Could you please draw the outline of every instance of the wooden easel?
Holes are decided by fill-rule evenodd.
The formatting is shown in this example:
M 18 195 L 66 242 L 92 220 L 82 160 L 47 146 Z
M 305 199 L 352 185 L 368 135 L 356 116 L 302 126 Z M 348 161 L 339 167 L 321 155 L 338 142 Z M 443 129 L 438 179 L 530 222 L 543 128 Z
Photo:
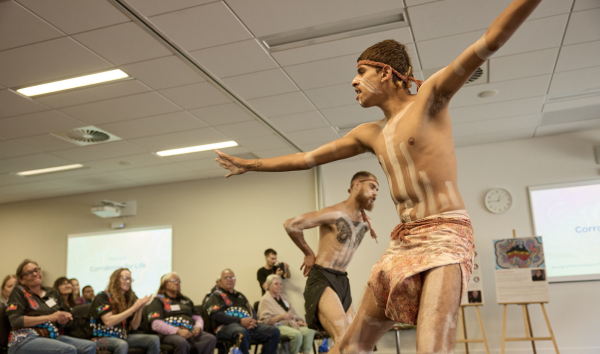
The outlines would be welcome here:
M 550 340 L 552 341 L 555 348 L 556 353 L 560 354 L 550 323 L 547 313 L 544 306 L 544 302 L 520 302 L 516 303 L 498 303 L 504 306 L 503 315 L 502 342 L 501 353 L 505 354 L 505 345 L 507 341 L 513 342 L 516 341 L 530 341 L 532 345 L 533 353 L 537 354 L 535 343 L 535 341 Z M 509 304 L 522 305 L 525 329 L 525 337 L 510 338 L 506 338 L 507 308 Z M 527 306 L 530 304 L 540 304 L 548 327 L 550 337 L 534 337 L 531 324 L 529 313 Z M 513 228 L 513 238 L 516 238 L 515 230 Z
M 479 309 L 480 304 L 465 304 L 460 306 L 459 316 L 460 338 L 454 342 L 457 343 L 465 343 L 466 354 L 470 354 L 469 353 L 468 343 L 484 343 L 486 350 L 487 354 L 490 354 L 489 348 L 484 329 Z M 466 323 L 465 319 L 464 308 L 468 306 L 474 306 L 476 310 L 477 315 L 483 339 L 467 339 Z

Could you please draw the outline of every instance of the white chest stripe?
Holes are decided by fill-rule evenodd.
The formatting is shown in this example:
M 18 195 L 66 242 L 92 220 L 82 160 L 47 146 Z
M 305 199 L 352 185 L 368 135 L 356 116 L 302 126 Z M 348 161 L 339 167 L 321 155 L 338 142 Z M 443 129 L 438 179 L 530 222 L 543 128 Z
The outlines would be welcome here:
M 424 171 L 420 171 L 419 174 L 423 182 L 427 198 L 427 202 L 429 210 L 429 215 L 433 215 L 437 213 L 437 207 L 435 202 L 435 198 L 431 182 Z
M 419 203 L 417 210 L 417 219 L 422 219 L 425 215 L 425 203 L 423 194 L 419 184 L 414 163 L 408 151 L 404 142 L 400 143 L 400 149 L 406 161 L 408 168 L 411 182 Z

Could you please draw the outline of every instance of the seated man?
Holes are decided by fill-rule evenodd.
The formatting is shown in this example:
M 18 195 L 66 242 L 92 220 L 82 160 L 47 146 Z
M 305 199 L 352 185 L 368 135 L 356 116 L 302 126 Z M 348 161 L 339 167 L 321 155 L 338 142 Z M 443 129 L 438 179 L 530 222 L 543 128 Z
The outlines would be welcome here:
M 91 304 L 91 303 L 95 297 L 94 289 L 89 284 L 82 289 L 82 297 L 85 301 L 86 304 Z
M 257 279 L 261 288 L 262 295 L 264 295 L 266 291 L 265 287 L 265 283 L 268 276 L 272 274 L 275 274 L 279 276 L 283 279 L 288 279 L 292 276 L 289 271 L 289 265 L 282 262 L 278 263 L 276 251 L 270 248 L 264 251 L 266 265 L 258 270 L 257 275 Z
M 229 269 L 225 269 L 222 273 L 213 292 L 205 305 L 213 327 L 218 339 L 230 341 L 239 347 L 243 354 L 249 354 L 250 339 L 253 339 L 262 344 L 262 354 L 273 354 L 277 353 L 277 346 L 279 341 L 280 335 L 279 331 L 276 327 L 257 323 L 251 306 L 245 296 L 235 290 L 236 279 L 233 271 Z

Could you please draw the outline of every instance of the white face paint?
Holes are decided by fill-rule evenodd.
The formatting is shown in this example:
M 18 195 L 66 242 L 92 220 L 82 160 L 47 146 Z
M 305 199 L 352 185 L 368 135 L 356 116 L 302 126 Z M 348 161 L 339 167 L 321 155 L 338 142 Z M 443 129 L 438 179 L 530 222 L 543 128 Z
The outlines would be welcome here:
M 357 83 L 366 89 L 373 94 L 378 94 L 382 93 L 377 88 L 371 81 L 366 78 L 356 78 L 351 82 L 353 83 Z

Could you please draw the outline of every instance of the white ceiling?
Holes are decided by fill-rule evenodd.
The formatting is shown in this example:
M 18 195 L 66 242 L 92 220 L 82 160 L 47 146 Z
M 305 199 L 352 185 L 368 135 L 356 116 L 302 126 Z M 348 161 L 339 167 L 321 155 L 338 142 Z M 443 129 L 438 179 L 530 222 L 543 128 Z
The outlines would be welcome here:
M 418 79 L 448 64 L 465 48 L 481 36 L 496 16 L 512 1 L 508 0 L 485 1 L 477 0 L 382 0 L 375 2 L 355 0 L 222 0 L 124 0 L 145 22 L 160 32 L 167 42 L 149 34 L 146 27 L 130 19 L 111 0 L 0 0 L 0 147 L 0 203 L 153 184 L 222 176 L 211 151 L 163 158 L 153 155 L 155 151 L 236 139 L 240 146 L 226 150 L 233 155 L 264 158 L 297 152 L 282 136 L 304 151 L 341 136 L 337 128 L 345 129 L 383 117 L 377 109 L 364 110 L 356 104 L 350 82 L 355 74 L 356 58 L 365 48 L 381 40 L 393 38 L 408 45 Z M 600 0 L 545 0 L 511 40 L 489 62 L 489 82 L 468 84 L 454 97 L 450 107 L 456 146 L 462 146 L 525 138 L 600 127 L 600 13 Z M 271 53 L 256 38 L 377 14 L 400 11 L 404 5 L 411 26 Z M 13 92 L 20 87 L 116 68 L 123 70 L 133 79 L 28 99 Z M 123 139 L 115 142 L 79 147 L 49 134 L 56 131 L 94 125 Z M 69 164 L 84 163 L 85 169 L 26 178 L 15 176 L 14 172 Z M 272 129 L 238 105 L 237 100 L 247 103 Z M 494 89 L 500 92 L 496 97 L 478 98 L 478 92 Z M 176 55 L 166 42 L 180 48 L 193 64 Z M 232 95 L 215 86 L 214 81 L 226 88 Z M 192 64 L 202 67 L 208 76 L 199 72 Z

